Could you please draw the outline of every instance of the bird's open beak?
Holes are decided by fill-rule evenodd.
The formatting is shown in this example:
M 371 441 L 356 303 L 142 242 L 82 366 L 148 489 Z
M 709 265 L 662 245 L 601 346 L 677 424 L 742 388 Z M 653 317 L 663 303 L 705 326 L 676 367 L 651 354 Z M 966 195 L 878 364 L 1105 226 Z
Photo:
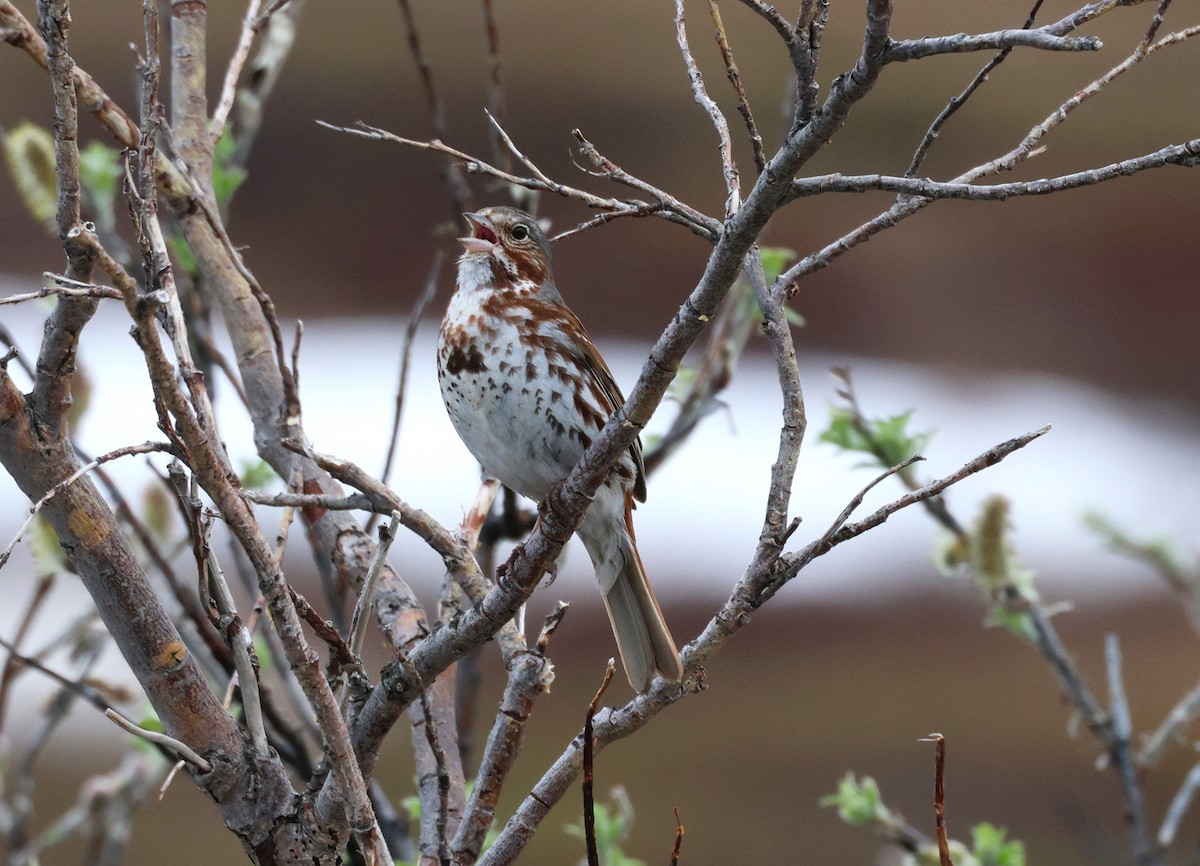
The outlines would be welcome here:
M 480 213 L 465 212 L 463 215 L 472 229 L 472 236 L 459 238 L 465 250 L 470 253 L 490 253 L 494 246 L 499 243 L 494 224 L 488 217 Z

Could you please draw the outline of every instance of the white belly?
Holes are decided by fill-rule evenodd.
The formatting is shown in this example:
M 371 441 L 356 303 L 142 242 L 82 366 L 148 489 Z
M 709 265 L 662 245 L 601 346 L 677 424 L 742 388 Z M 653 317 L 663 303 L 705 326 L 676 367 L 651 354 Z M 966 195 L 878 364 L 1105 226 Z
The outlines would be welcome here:
M 517 328 L 510 322 L 490 322 L 491 332 L 483 337 L 469 326 L 481 316 L 475 293 L 457 292 L 449 307 L 438 345 L 438 375 L 443 400 L 457 433 L 486 472 L 520 494 L 541 501 L 552 484 L 562 480 L 581 457 L 595 430 L 585 430 L 583 420 L 573 406 L 573 397 L 559 377 L 553 376 L 546 354 L 530 350 L 518 340 Z M 449 329 L 457 327 L 467 330 L 471 342 L 468 350 L 446 337 Z

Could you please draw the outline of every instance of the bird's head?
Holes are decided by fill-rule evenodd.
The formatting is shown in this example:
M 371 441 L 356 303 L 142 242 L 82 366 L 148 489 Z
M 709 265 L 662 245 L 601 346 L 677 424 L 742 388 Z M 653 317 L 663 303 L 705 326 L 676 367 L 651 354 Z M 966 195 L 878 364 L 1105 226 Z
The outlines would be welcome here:
M 497 283 L 507 281 L 513 284 L 530 283 L 539 286 L 549 281 L 551 252 L 549 240 L 532 216 L 515 208 L 499 206 L 464 214 L 472 234 L 459 239 L 465 250 L 462 262 L 474 264 L 486 259 L 491 266 Z

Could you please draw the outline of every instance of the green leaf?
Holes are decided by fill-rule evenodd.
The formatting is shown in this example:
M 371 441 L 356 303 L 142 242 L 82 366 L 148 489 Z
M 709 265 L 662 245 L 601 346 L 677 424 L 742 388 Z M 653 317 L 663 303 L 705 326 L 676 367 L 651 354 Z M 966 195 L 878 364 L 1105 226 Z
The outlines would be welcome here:
M 802 315 L 796 311 L 788 307 L 784 307 L 784 312 L 786 320 L 792 325 L 796 327 L 803 327 L 806 325 L 806 321 Z
M 39 575 L 51 575 L 59 573 L 65 565 L 65 557 L 57 535 L 40 511 L 33 524 L 30 537 L 31 552 L 35 568 Z
M 612 796 L 615 802 L 613 807 L 601 802 L 594 803 L 595 837 L 597 850 L 601 866 L 646 866 L 645 861 L 627 856 L 620 847 L 627 837 L 633 817 L 632 810 L 623 789 L 613 789 Z M 564 828 L 567 833 L 581 840 L 585 839 L 585 833 L 581 820 L 580 823 L 570 824 Z
M 179 271 L 192 275 L 198 274 L 198 263 L 187 242 L 181 234 L 175 234 L 167 241 L 171 257 Z
M 933 431 L 909 432 L 908 425 L 914 412 L 910 410 L 887 418 L 877 419 L 868 419 L 857 416 L 853 409 L 845 407 L 832 407 L 829 427 L 820 434 L 820 440 L 832 444 L 845 450 L 865 453 L 874 457 L 876 462 L 885 468 L 891 468 L 924 451 L 933 435 Z
M 1023 843 L 1018 840 L 1005 841 L 1007 830 L 985 822 L 972 827 L 973 854 L 982 866 L 1025 866 L 1026 861 Z
M 879 787 L 873 778 L 864 776 L 860 783 L 851 771 L 839 781 L 837 792 L 819 799 L 820 807 L 836 807 L 840 818 L 847 823 L 857 826 L 887 820 L 891 817 L 890 810 L 883 804 Z
M 97 207 L 103 207 L 106 203 L 110 208 L 118 190 L 118 185 L 122 172 L 118 151 L 94 140 L 80 151 L 79 158 L 80 183 L 83 189 Z
M 254 637 L 253 643 L 253 647 L 259 663 L 261 673 L 265 675 L 274 669 L 274 656 L 271 652 L 269 643 L 264 635 L 259 634 Z
M 232 163 L 236 149 L 236 144 L 227 126 L 221 137 L 215 145 L 212 174 L 212 185 L 214 197 L 219 207 L 223 207 L 232 199 L 233 195 L 247 176 L 247 170 Z
M 683 402 L 695 381 L 697 374 L 697 369 L 689 366 L 687 367 L 681 367 L 677 372 L 668 389 L 667 397 L 678 402 Z
M 247 461 L 243 463 L 243 468 L 240 476 L 243 487 L 250 490 L 260 490 L 266 487 L 279 478 L 274 469 L 264 460 L 260 459 L 254 462 Z
M 796 251 L 781 247 L 764 247 L 759 248 L 760 256 L 768 284 L 774 283 L 790 263 L 797 255 Z

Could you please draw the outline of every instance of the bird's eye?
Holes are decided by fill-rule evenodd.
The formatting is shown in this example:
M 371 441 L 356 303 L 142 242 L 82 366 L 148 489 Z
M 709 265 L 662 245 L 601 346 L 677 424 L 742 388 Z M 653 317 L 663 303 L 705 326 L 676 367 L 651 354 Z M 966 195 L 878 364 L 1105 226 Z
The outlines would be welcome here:
M 529 231 L 528 227 L 522 224 L 518 224 L 512 231 L 511 235 L 514 240 L 519 241 L 523 241 L 529 237 Z

